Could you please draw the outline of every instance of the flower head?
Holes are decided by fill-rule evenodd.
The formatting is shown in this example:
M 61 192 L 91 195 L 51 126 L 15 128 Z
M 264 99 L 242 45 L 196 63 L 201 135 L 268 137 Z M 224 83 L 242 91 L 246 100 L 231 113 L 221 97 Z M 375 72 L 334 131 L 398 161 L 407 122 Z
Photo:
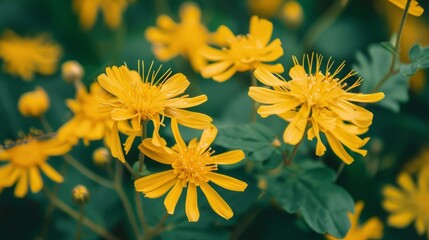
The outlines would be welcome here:
M 135 185 L 136 191 L 143 192 L 147 198 L 157 198 L 163 195 L 170 190 L 165 199 L 164 204 L 169 214 L 173 214 L 183 188 L 187 188 L 185 208 L 187 217 L 190 222 L 198 221 L 199 217 L 199 213 L 197 201 L 197 187 L 200 187 L 207 199 L 212 209 L 219 215 L 226 219 L 230 219 L 233 215 L 233 212 L 229 206 L 209 184 L 211 182 L 231 191 L 244 191 L 247 186 L 246 183 L 231 177 L 221 174 L 215 173 L 219 165 L 226 164 L 233 164 L 242 160 L 245 156 L 243 150 L 236 150 L 213 156 L 214 152 L 210 147 L 217 134 L 217 129 L 213 126 L 204 130 L 200 140 L 194 139 L 186 145 L 180 134 L 176 119 L 172 119 L 171 125 L 176 144 L 173 148 L 155 146 L 150 139 L 145 139 L 139 147 L 142 152 L 150 158 L 163 164 L 171 165 L 172 169 L 163 172 L 150 175 L 139 179 L 135 181 Z
M 206 64 L 206 60 L 199 53 L 199 49 L 206 44 L 213 42 L 213 38 L 206 28 L 201 22 L 201 12 L 197 5 L 193 3 L 184 3 L 180 9 L 180 16 L 181 22 L 179 23 L 174 22 L 168 15 L 162 15 L 157 18 L 157 23 L 158 27 L 149 27 L 145 33 L 146 38 L 153 44 L 153 50 L 157 58 L 162 61 L 166 61 L 179 55 L 189 58 L 192 68 L 197 71 Z
M 65 154 L 71 149 L 71 145 L 63 141 L 59 141 L 56 137 L 47 140 L 43 140 L 32 136 L 27 136 L 10 146 L 0 146 L 0 161 L 2 164 L 0 167 L 0 187 L 10 187 L 16 183 L 16 185 L 14 193 L 16 197 L 24 197 L 27 193 L 29 188 L 34 193 L 39 192 L 43 186 L 43 180 L 40 173 L 40 170 L 49 178 L 54 181 L 59 183 L 63 181 L 63 177 L 53 168 L 47 163 L 50 156 L 57 156 Z
M 86 87 L 80 84 L 76 95 L 76 99 L 68 99 L 66 103 L 74 115 L 71 119 L 64 124 L 58 131 L 58 137 L 63 140 L 67 140 L 75 144 L 76 144 L 79 139 L 83 139 L 85 144 L 89 144 L 89 141 L 93 141 L 103 139 L 107 145 L 109 145 L 113 122 L 110 117 L 109 113 L 105 113 L 98 112 L 98 103 L 97 98 L 103 96 L 107 99 L 111 96 L 95 81 L 90 88 L 90 92 L 87 92 Z
M 132 129 L 124 133 L 129 135 L 124 145 L 127 154 L 135 138 L 140 135 L 142 130 L 141 126 L 143 122 L 153 121 L 154 127 L 152 140 L 155 145 L 164 145 L 165 141 L 160 137 L 158 131 L 165 117 L 173 118 L 177 118 L 178 123 L 192 128 L 203 129 L 211 125 L 212 118 L 204 114 L 183 110 L 183 108 L 188 108 L 199 105 L 207 100 L 206 94 L 191 98 L 187 94 L 183 95 L 190 83 L 186 77 L 180 73 L 175 74 L 171 76 L 171 71 L 169 70 L 157 79 L 157 75 L 161 67 L 157 70 L 152 72 L 152 64 L 146 76 L 140 76 L 138 72 L 130 70 L 125 66 L 106 68 L 106 73 L 99 76 L 98 81 L 103 88 L 114 96 L 114 98 L 108 99 L 100 99 L 101 103 L 99 111 L 106 113 L 110 113 L 111 118 L 114 122 L 112 131 L 111 146 L 112 155 L 123 162 L 126 160 L 123 154 L 117 129 L 118 123 L 122 121 L 130 122 Z
M 251 87 L 248 95 L 256 101 L 266 105 L 259 107 L 257 111 L 263 118 L 272 115 L 277 115 L 290 123 L 284 131 L 283 138 L 285 143 L 296 145 L 301 141 L 306 131 L 310 140 L 317 138 L 316 155 L 321 156 L 327 150 L 322 142 L 320 132 L 324 133 L 328 142 L 335 154 L 349 165 L 354 159 L 347 153 L 343 146 L 344 145 L 353 151 L 365 155 L 367 151 L 361 149 L 370 138 L 361 139 L 358 135 L 366 133 L 372 122 L 373 114 L 364 108 L 351 102 L 369 103 L 378 101 L 385 97 L 383 93 L 366 94 L 349 92 L 350 90 L 359 86 L 362 80 L 360 78 L 350 86 L 345 83 L 346 79 L 356 74 L 354 70 L 341 79 L 336 76 L 346 64 L 342 63 L 332 74 L 330 71 L 334 62 L 328 61 L 325 72 L 322 72 L 321 67 L 323 57 L 316 54 L 315 71 L 313 73 L 314 55 L 305 56 L 301 65 L 294 56 L 293 58 L 295 66 L 290 69 L 289 74 L 292 79 L 288 81 L 280 79 L 265 69 L 257 69 L 254 73 L 258 80 L 273 88 L 269 89 L 262 87 Z M 308 74 L 305 69 L 305 60 L 308 64 Z
M 33 91 L 27 92 L 20 96 L 19 100 L 18 101 L 18 108 L 20 113 L 24 116 L 39 117 L 43 115 L 49 108 L 50 104 L 49 96 L 48 95 L 44 89 L 40 87 L 38 87 Z
M 275 16 L 281 5 L 283 1 L 281 0 L 248 0 L 247 2 L 249 9 L 251 13 L 266 18 L 270 18 L 274 16 Z
M 84 74 L 84 71 L 82 66 L 79 62 L 72 60 L 68 60 L 62 64 L 61 69 L 63 79 L 67 82 L 72 83 L 81 81 L 82 78 Z
M 57 70 L 57 63 L 61 55 L 61 49 L 59 45 L 55 44 L 44 35 L 40 35 L 33 38 L 21 37 L 9 30 L 5 30 L 0 40 L 0 58 L 2 58 L 4 62 L 4 67 L 5 71 L 13 75 L 16 75 L 27 81 L 32 80 L 35 73 L 39 73 L 43 75 L 51 75 Z
M 383 187 L 383 193 L 384 199 L 382 204 L 384 209 L 390 213 L 390 215 L 387 220 L 388 225 L 398 228 L 406 228 L 411 222 L 415 221 L 415 227 L 419 235 L 423 235 L 425 232 L 429 237 L 429 204 L 428 206 L 429 198 L 429 167 L 424 167 L 418 174 L 417 186 L 414 182 L 412 178 L 408 173 L 404 172 L 399 175 L 396 182 L 399 184 L 400 188 L 389 186 Z
M 285 23 L 287 25 L 291 27 L 296 27 L 300 25 L 303 21 L 304 16 L 303 9 L 300 3 L 294 0 L 290 0 L 292 1 L 288 1 L 282 6 L 281 11 L 281 16 Z
M 415 16 L 420 16 L 423 14 L 424 10 L 419 4 L 416 0 L 411 0 L 411 2 L 409 8 L 408 13 Z M 398 7 L 405 10 L 406 5 L 408 0 L 389 0 L 389 1 Z
M 250 21 L 250 25 L 249 34 L 235 36 L 231 30 L 225 26 L 220 26 L 217 31 L 217 42 L 223 47 L 220 49 L 206 46 L 201 49 L 201 54 L 208 60 L 214 62 L 202 68 L 201 71 L 202 76 L 206 78 L 212 78 L 219 82 L 223 82 L 231 78 L 237 72 L 243 72 L 253 70 L 257 68 L 264 68 L 274 73 L 281 73 L 285 70 L 282 65 L 278 63 L 273 65 L 264 62 L 273 62 L 283 55 L 283 50 L 281 46 L 281 42 L 278 38 L 269 43 L 272 34 L 273 24 L 269 21 L 265 19 L 261 19 L 257 16 L 253 16 Z
M 87 202 L 88 202 L 90 194 L 89 193 L 89 192 L 85 186 L 80 184 L 76 186 L 75 186 L 72 191 L 72 197 L 75 202 L 79 204 L 84 204 Z
M 108 149 L 104 147 L 102 147 L 95 149 L 92 156 L 94 164 L 101 166 L 105 165 L 109 163 L 111 159 L 111 155 L 109 150 Z
M 121 23 L 122 19 L 122 15 L 127 7 L 130 0 L 73 0 L 73 8 L 75 12 L 79 15 L 79 19 L 81 24 L 83 28 L 88 30 L 92 28 L 96 20 L 99 9 L 101 9 L 105 19 L 107 26 L 113 29 L 118 27 Z
M 359 222 L 360 215 L 364 207 L 364 202 L 357 202 L 355 205 L 355 209 L 353 215 L 352 213 L 348 213 L 351 224 L 350 230 L 349 231 L 343 240 L 370 240 L 381 239 L 383 236 L 383 226 L 380 220 L 376 217 L 371 218 L 361 225 Z M 327 240 L 340 240 L 336 238 L 328 235 L 327 235 Z

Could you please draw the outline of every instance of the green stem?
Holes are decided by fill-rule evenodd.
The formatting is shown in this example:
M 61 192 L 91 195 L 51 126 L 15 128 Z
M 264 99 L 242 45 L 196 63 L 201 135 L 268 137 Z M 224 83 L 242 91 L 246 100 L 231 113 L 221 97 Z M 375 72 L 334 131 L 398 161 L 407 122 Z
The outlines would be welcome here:
M 143 228 L 143 234 L 145 234 L 149 231 L 149 227 L 145 218 L 142 204 L 141 203 L 141 193 L 137 192 L 135 192 L 135 197 L 137 212 L 138 217 Z
M 253 102 L 252 110 L 251 115 L 251 122 L 256 122 L 257 116 L 258 103 L 254 100 L 252 100 Z M 258 82 L 252 71 L 251 73 L 251 86 L 257 86 L 258 84 Z
M 165 222 L 169 215 L 168 213 L 165 213 L 163 217 L 162 217 L 157 225 L 152 229 L 148 229 L 148 232 L 145 234 L 144 239 L 145 240 L 150 240 L 159 234 L 164 230 L 164 226 Z
M 239 238 L 244 231 L 245 231 L 258 215 L 261 211 L 263 209 L 259 207 L 255 207 L 257 208 L 252 209 L 244 214 L 243 216 L 238 223 L 231 235 L 230 240 L 234 240 Z
M 300 145 L 303 140 L 303 137 L 294 147 L 292 152 L 289 158 L 287 158 L 287 159 L 284 163 L 284 165 L 288 165 L 292 164 L 293 161 L 297 153 L 298 149 Z
M 86 167 L 73 157 L 69 154 L 67 154 L 63 156 L 63 157 L 68 164 L 69 164 L 85 176 L 94 181 L 107 188 L 115 189 L 114 188 L 113 183 L 110 181 L 98 175 Z
M 392 54 L 392 59 L 389 70 L 383 78 L 374 88 L 371 92 L 377 92 L 387 80 L 398 72 L 395 68 L 395 64 L 399 55 L 400 43 L 404 27 L 408 13 L 409 8 L 412 0 L 408 0 L 405 7 L 400 24 L 400 25 L 397 36 L 395 46 L 395 50 Z
M 81 239 L 81 229 L 82 223 L 84 216 L 84 208 L 85 204 L 80 204 L 79 215 L 77 222 L 76 233 L 76 238 L 74 239 L 79 240 Z
M 140 233 L 139 231 L 137 222 L 135 217 L 133 213 L 133 210 L 129 202 L 125 192 L 122 186 L 122 183 L 123 169 L 120 163 L 118 161 L 116 164 L 115 179 L 114 183 L 115 189 L 122 203 L 130 223 L 135 236 L 138 239 L 140 239 Z
M 49 199 L 54 205 L 56 207 L 75 219 L 78 220 L 80 214 L 74 210 L 65 203 L 54 194 L 50 192 L 47 188 L 43 188 L 45 193 Z M 98 225 L 86 217 L 84 216 L 82 219 L 82 224 L 84 225 L 105 239 L 110 240 L 120 240 L 109 232 L 104 228 Z
M 44 129 L 48 132 L 54 132 L 53 128 L 52 127 L 47 120 L 45 116 L 46 115 L 43 115 L 39 117 L 40 121 L 43 126 Z
M 335 181 L 337 181 L 344 169 L 345 165 L 344 161 L 343 163 L 342 161 L 338 169 L 336 174 Z
M 129 162 L 124 162 L 123 164 L 133 177 L 134 179 L 138 179 L 139 177 L 139 175 L 135 173 L 135 172 L 132 167 L 127 163 Z
M 303 48 L 306 50 L 310 49 L 314 44 L 322 33 L 334 22 L 343 11 L 349 2 L 349 0 L 337 0 L 336 2 L 332 4 L 330 8 L 317 20 L 315 22 L 310 28 L 305 36 L 303 40 Z

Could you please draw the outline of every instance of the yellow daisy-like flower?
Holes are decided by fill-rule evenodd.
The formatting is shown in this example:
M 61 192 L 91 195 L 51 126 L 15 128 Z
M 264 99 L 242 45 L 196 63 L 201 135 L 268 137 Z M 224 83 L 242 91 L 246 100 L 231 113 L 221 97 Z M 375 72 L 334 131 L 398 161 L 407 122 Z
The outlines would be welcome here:
M 63 182 L 63 177 L 53 168 L 46 162 L 50 156 L 60 156 L 70 151 L 71 145 L 63 141 L 59 141 L 57 138 L 53 138 L 46 140 L 41 140 L 31 136 L 28 136 L 12 146 L 0 146 L 0 163 L 5 163 L 0 166 L 0 187 L 10 187 L 16 183 L 16 185 L 14 193 L 16 197 L 24 197 L 27 193 L 29 188 L 34 193 L 39 192 L 43 186 L 43 180 L 40 173 L 40 170 L 50 179 L 58 183 Z
M 110 114 L 105 112 L 98 112 L 98 98 L 104 96 L 107 100 L 110 96 L 96 81 L 90 85 L 90 92 L 87 92 L 85 86 L 81 85 L 78 88 L 76 99 L 68 99 L 66 103 L 74 115 L 71 119 L 62 126 L 58 131 L 58 137 L 63 140 L 67 140 L 75 144 L 76 144 L 79 139 L 83 139 L 84 143 L 88 145 L 90 140 L 91 141 L 103 139 L 108 146 L 110 142 L 109 142 L 113 125 L 113 121 L 110 117 Z
M 361 225 L 359 222 L 360 215 L 364 207 L 364 202 L 357 202 L 355 205 L 355 209 L 354 214 L 348 213 L 351 224 L 350 229 L 346 236 L 342 240 L 372 240 L 381 239 L 383 236 L 383 225 L 379 218 L 375 217 L 372 217 Z M 327 234 L 326 239 L 331 240 L 341 240 L 331 236 Z
M 0 58 L 2 58 L 4 62 L 3 69 L 9 73 L 21 77 L 24 81 L 29 81 L 33 79 L 35 72 L 44 75 L 51 75 L 57 70 L 57 64 L 62 52 L 61 47 L 53 42 L 45 35 L 40 35 L 33 38 L 24 37 L 20 37 L 10 30 L 5 30 L 0 40 Z
M 172 169 L 135 180 L 135 185 L 136 191 L 143 192 L 147 198 L 157 198 L 169 191 L 164 201 L 164 204 L 169 214 L 174 214 L 175 208 L 182 192 L 183 188 L 187 188 L 185 208 L 187 217 L 190 222 L 194 222 L 198 221 L 200 215 L 197 200 L 197 187 L 200 187 L 207 199 L 211 207 L 217 214 L 226 219 L 230 219 L 233 215 L 233 211 L 230 207 L 224 200 L 209 184 L 209 181 L 231 191 L 244 191 L 247 186 L 246 183 L 231 177 L 221 174 L 215 173 L 218 165 L 227 164 L 233 164 L 242 160 L 245 156 L 243 150 L 235 150 L 213 156 L 214 151 L 210 147 L 217 134 L 217 129 L 213 126 L 204 130 L 200 140 L 194 139 L 186 145 L 180 134 L 176 119 L 172 119 L 171 125 L 176 144 L 173 148 L 163 147 L 158 147 L 149 139 L 145 139 L 139 148 L 143 153 L 152 159 L 163 164 L 171 165 Z
M 307 129 L 308 139 L 311 140 L 317 137 L 316 155 L 321 156 L 325 153 L 326 149 L 321 139 L 320 132 L 324 133 L 330 146 L 336 155 L 349 165 L 354 159 L 348 154 L 343 145 L 353 151 L 365 156 L 366 150 L 359 149 L 365 145 L 369 138 L 362 139 L 356 135 L 366 133 L 372 122 L 373 114 L 364 108 L 351 102 L 372 103 L 385 98 L 383 93 L 366 94 L 349 92 L 350 90 L 359 86 L 362 80 L 360 78 L 349 87 L 344 81 L 357 73 L 352 71 L 340 80 L 336 75 L 345 67 L 343 62 L 332 74 L 330 71 L 334 62 L 328 61 L 325 73 L 320 70 L 323 57 L 320 55 L 316 55 L 315 69 L 313 69 L 314 63 L 314 53 L 310 56 L 304 55 L 302 64 L 293 56 L 295 66 L 290 69 L 289 75 L 292 79 L 288 81 L 279 78 L 266 69 L 255 69 L 254 74 L 258 80 L 273 88 L 269 89 L 262 87 L 250 87 L 249 96 L 256 101 L 266 105 L 260 106 L 257 111 L 263 118 L 272 115 L 277 115 L 286 121 L 290 122 L 284 132 L 283 137 L 284 142 L 293 145 L 298 144 L 302 139 Z M 308 64 L 308 74 L 305 69 L 305 60 Z
M 106 25 L 113 29 L 117 28 L 121 23 L 122 19 L 122 15 L 125 10 L 129 4 L 130 0 L 73 0 L 73 8 L 75 12 L 79 15 L 80 22 L 84 29 L 88 30 L 92 28 L 96 19 L 100 8 L 104 16 Z
M 223 82 L 231 78 L 237 72 L 243 72 L 253 70 L 257 68 L 264 68 L 274 73 L 282 73 L 284 70 L 283 65 L 278 63 L 273 65 L 264 62 L 273 62 L 283 55 L 283 50 L 280 39 L 276 39 L 270 43 L 273 28 L 273 24 L 269 21 L 265 19 L 261 19 L 257 16 L 251 16 L 249 34 L 235 36 L 229 28 L 223 25 L 218 28 L 216 40 L 222 47 L 221 49 L 214 48 L 206 45 L 200 51 L 205 58 L 213 63 L 209 64 L 201 69 L 202 76 L 206 78 L 212 78 L 216 81 Z
M 409 8 L 408 13 L 415 16 L 420 16 L 423 14 L 424 10 L 419 4 L 416 0 L 411 0 L 411 2 Z M 405 10 L 406 5 L 408 0 L 389 0 L 389 1 L 398 7 Z
M 404 172 L 399 175 L 396 182 L 399 184 L 400 188 L 389 186 L 384 187 L 383 190 L 384 199 L 382 204 L 384 209 L 391 213 L 387 220 L 388 225 L 398 228 L 406 228 L 411 222 L 415 221 L 415 227 L 419 235 L 423 235 L 425 232 L 429 237 L 429 167 L 425 167 L 418 173 L 417 186 L 414 182 L 412 178 L 408 173 Z
M 121 162 L 125 162 L 118 133 L 118 123 L 121 121 L 130 121 L 132 130 L 126 131 L 128 137 L 124 145 L 126 153 L 128 153 L 136 136 L 140 136 L 142 130 L 141 126 L 143 121 L 152 121 L 154 125 L 152 140 L 155 145 L 164 145 L 165 141 L 159 136 L 159 129 L 163 122 L 164 117 L 177 118 L 179 123 L 188 127 L 198 129 L 203 129 L 211 125 L 212 118 L 204 114 L 183 110 L 183 108 L 190 108 L 201 104 L 208 100 L 206 95 L 201 95 L 191 98 L 187 94 L 183 95 L 190 83 L 184 74 L 178 73 L 171 76 L 171 70 L 169 70 L 158 79 L 157 76 L 160 70 L 161 66 L 155 71 L 151 71 L 152 64 L 146 76 L 140 76 L 138 72 L 130 70 L 125 66 L 106 68 L 106 73 L 99 76 L 98 81 L 103 88 L 116 97 L 115 98 L 105 99 L 100 99 L 101 103 L 98 110 L 102 112 L 107 112 L 111 114 L 111 119 L 114 121 L 111 138 L 111 151 L 113 156 L 118 158 Z
M 181 22 L 179 23 L 174 22 L 168 15 L 162 15 L 157 18 L 157 27 L 149 27 L 145 33 L 146 38 L 153 44 L 153 50 L 156 57 L 162 61 L 166 61 L 171 59 L 178 55 L 181 55 L 189 59 L 193 69 L 197 71 L 207 63 L 204 57 L 199 54 L 199 49 L 206 44 L 213 42 L 213 37 L 201 22 L 201 12 L 197 5 L 193 3 L 184 3 L 180 9 L 180 16 Z

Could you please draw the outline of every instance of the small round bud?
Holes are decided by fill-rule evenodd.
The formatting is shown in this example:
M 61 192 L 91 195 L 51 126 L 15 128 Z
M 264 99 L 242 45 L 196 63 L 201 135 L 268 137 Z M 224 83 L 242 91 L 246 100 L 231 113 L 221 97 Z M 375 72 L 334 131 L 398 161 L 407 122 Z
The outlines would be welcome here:
M 272 146 L 278 148 L 281 146 L 281 143 L 277 137 L 272 141 Z
M 65 81 L 68 82 L 73 83 L 81 80 L 84 74 L 84 71 L 82 66 L 79 62 L 72 60 L 70 60 L 63 63 L 61 68 L 62 72 L 62 76 Z
M 79 204 L 85 204 L 89 199 L 89 193 L 86 187 L 82 185 L 78 185 L 74 187 L 72 191 L 72 197 L 75 202 Z
M 266 190 L 268 186 L 268 183 L 266 179 L 260 179 L 257 184 L 258 188 L 262 190 Z
M 33 91 L 32 91 L 25 93 L 21 95 L 18 101 L 18 109 L 21 114 L 22 115 L 28 117 L 39 117 L 45 113 L 48 109 L 50 105 L 50 101 L 48 95 L 44 89 L 40 87 L 38 87 Z
M 303 10 L 301 5 L 296 1 L 292 0 L 285 3 L 282 8 L 281 13 L 282 19 L 284 20 L 285 24 L 291 27 L 296 27 L 300 26 L 303 20 Z
M 95 164 L 101 166 L 105 165 L 110 162 L 111 158 L 111 155 L 108 149 L 104 147 L 99 147 L 101 148 L 97 148 L 93 153 L 92 157 Z

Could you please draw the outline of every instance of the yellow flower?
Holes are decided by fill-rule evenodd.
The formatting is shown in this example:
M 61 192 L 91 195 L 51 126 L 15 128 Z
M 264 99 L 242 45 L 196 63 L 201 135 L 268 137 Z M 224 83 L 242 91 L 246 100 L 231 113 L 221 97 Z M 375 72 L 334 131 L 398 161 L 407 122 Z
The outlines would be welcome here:
M 248 6 L 251 13 L 262 17 L 269 18 L 273 17 L 277 12 L 279 9 L 282 2 L 282 0 L 248 0 Z
M 425 232 L 429 237 L 429 167 L 426 167 L 421 169 L 418 175 L 417 186 L 414 182 L 412 178 L 408 173 L 404 172 L 399 175 L 397 179 L 400 188 L 389 186 L 384 187 L 383 190 L 384 199 L 382 204 L 384 209 L 391 213 L 387 220 L 388 225 L 398 228 L 405 228 L 413 221 L 415 221 L 415 227 L 419 235 L 423 235 Z
M 122 19 L 122 15 L 127 7 L 130 0 L 73 0 L 73 8 L 75 12 L 79 15 L 80 22 L 84 29 L 88 30 L 92 28 L 94 24 L 97 17 L 98 11 L 100 8 L 104 16 L 106 25 L 113 29 L 117 28 L 121 23 Z
M 201 22 L 201 12 L 197 5 L 193 3 L 184 3 L 180 9 L 180 23 L 175 23 L 168 15 L 162 15 L 157 18 L 157 23 L 158 27 L 149 27 L 145 33 L 146 38 L 153 44 L 153 50 L 157 58 L 164 62 L 180 54 L 189 59 L 193 69 L 197 71 L 207 63 L 205 59 L 199 53 L 199 49 L 206 44 L 213 42 L 213 38 L 206 28 Z
M 303 11 L 301 4 L 296 1 L 292 0 L 287 2 L 282 6 L 281 16 L 285 23 L 287 25 L 291 27 L 296 27 L 300 25 L 301 25 L 304 16 Z
M 342 240 L 372 240 L 381 239 L 383 236 L 383 226 L 381 221 L 377 217 L 373 217 L 368 220 L 362 225 L 359 224 L 360 215 L 364 207 L 364 202 L 356 202 L 355 207 L 354 214 L 348 213 L 349 218 L 351 223 L 350 229 L 346 236 Z M 326 239 L 331 240 L 341 240 L 331 236 L 327 234 Z
M 0 146 L 0 162 L 5 163 L 0 166 L 0 187 L 10 187 L 17 182 L 14 193 L 16 197 L 23 197 L 27 194 L 29 186 L 33 193 L 39 192 L 43 186 L 43 180 L 40 173 L 40 169 L 49 178 L 54 181 L 59 183 L 63 181 L 63 177 L 53 168 L 46 162 L 50 156 L 59 156 L 65 154 L 71 149 L 71 145 L 63 141 L 59 141 L 57 138 L 53 138 L 46 140 L 42 140 L 28 135 L 27 137 L 19 141 L 14 146 Z
M 256 69 L 254 73 L 258 80 L 273 88 L 269 89 L 262 87 L 250 87 L 249 96 L 256 101 L 266 105 L 260 106 L 257 111 L 263 118 L 272 115 L 277 115 L 286 121 L 290 122 L 284 132 L 283 137 L 284 142 L 293 145 L 298 144 L 302 139 L 306 130 L 310 141 L 317 137 L 316 155 L 322 156 L 326 150 L 320 136 L 320 132 L 324 133 L 328 142 L 335 154 L 347 164 L 353 163 L 353 159 L 346 151 L 343 146 L 344 145 L 353 151 L 365 156 L 366 150 L 359 149 L 365 145 L 369 138 L 362 139 L 357 136 L 366 133 L 372 122 L 373 114 L 364 108 L 351 102 L 369 103 L 378 101 L 384 98 L 384 93 L 365 94 L 348 92 L 350 90 L 359 86 L 362 80 L 360 78 L 349 87 L 344 81 L 357 73 L 352 71 L 340 80 L 336 75 L 345 67 L 343 62 L 333 73 L 329 72 L 334 64 L 329 59 L 324 73 L 320 69 L 323 57 L 316 54 L 316 62 L 314 67 L 314 53 L 311 57 L 305 54 L 301 65 L 293 56 L 294 66 L 289 70 L 290 81 L 281 80 L 265 69 Z M 307 73 L 305 69 L 305 62 L 309 64 Z
M 35 72 L 45 75 L 51 75 L 57 70 L 57 63 L 61 55 L 61 50 L 60 46 L 54 43 L 44 35 L 40 35 L 33 38 L 21 37 L 9 30 L 5 30 L 2 37 L 0 40 L 0 56 L 4 61 L 4 67 L 5 71 L 13 75 L 16 75 L 27 81 L 32 80 Z
M 410 6 L 408 12 L 410 14 L 416 16 L 420 16 L 423 14 L 424 10 L 419 4 L 416 0 L 411 0 Z M 400 8 L 405 10 L 406 5 L 408 0 L 388 0 L 392 3 Z
M 237 72 L 243 72 L 253 70 L 257 68 L 264 68 L 274 73 L 281 73 L 285 70 L 282 65 L 278 63 L 273 65 L 267 64 L 264 62 L 273 62 L 283 55 L 283 50 L 280 39 L 276 39 L 270 43 L 269 42 L 272 34 L 273 24 L 269 21 L 265 19 L 261 19 L 257 16 L 252 16 L 250 23 L 250 27 L 249 34 L 235 36 L 231 30 L 225 26 L 220 26 L 217 31 L 217 41 L 222 47 L 222 49 L 218 49 L 208 46 L 203 47 L 200 52 L 207 59 L 214 62 L 202 68 L 201 71 L 202 76 L 206 78 L 212 78 L 219 82 L 223 82 L 231 78 Z
M 80 185 L 75 186 L 72 191 L 72 197 L 75 202 L 79 204 L 83 204 L 89 201 L 89 196 L 90 196 L 88 191 L 86 187 L 82 185 L 78 184 Z
M 97 165 L 101 166 L 105 165 L 110 162 L 111 158 L 111 155 L 108 149 L 104 147 L 99 147 L 101 148 L 97 148 L 93 153 L 92 158 L 93 158 L 93 162 Z
M 71 83 L 79 82 L 81 81 L 84 74 L 84 71 L 82 65 L 78 62 L 73 60 L 69 60 L 69 61 L 64 62 L 61 67 L 62 76 L 65 81 Z
M 232 191 L 244 191 L 247 186 L 246 183 L 231 177 L 213 172 L 218 170 L 218 165 L 227 164 L 233 164 L 242 160 L 245 156 L 243 150 L 235 150 L 213 156 L 214 151 L 210 147 L 217 134 L 217 129 L 213 126 L 205 129 L 199 141 L 195 138 L 186 145 L 180 134 L 176 119 L 172 118 L 171 125 L 176 144 L 173 148 L 155 146 L 150 139 L 145 139 L 139 148 L 143 153 L 152 159 L 163 164 L 171 165 L 172 169 L 135 180 L 135 185 L 136 191 L 143 192 L 147 198 L 157 198 L 163 195 L 170 190 L 165 199 L 164 204 L 169 214 L 174 214 L 175 208 L 182 192 L 183 188 L 187 188 L 185 208 L 187 217 L 190 222 L 197 222 L 200 216 L 197 201 L 197 186 L 201 189 L 208 201 L 210 206 L 217 214 L 226 219 L 230 219 L 233 215 L 233 211 L 220 195 L 208 184 L 210 181 L 219 186 Z
M 143 121 L 152 121 L 154 125 L 152 140 L 156 145 L 164 145 L 165 141 L 159 136 L 159 128 L 163 123 L 164 117 L 177 118 L 179 123 L 185 126 L 198 129 L 203 129 L 211 125 L 212 119 L 208 116 L 204 114 L 183 110 L 183 108 L 190 108 L 204 103 L 207 99 L 207 95 L 201 95 L 191 98 L 187 94 L 183 95 L 190 83 L 186 77 L 180 73 L 175 74 L 171 76 L 171 70 L 169 70 L 157 79 L 157 75 L 160 71 L 160 67 L 155 71 L 151 71 L 153 62 L 146 76 L 140 76 L 138 72 L 130 70 L 125 66 L 106 68 L 106 73 L 99 76 L 98 81 L 103 88 L 116 97 L 112 99 L 100 99 L 101 103 L 99 107 L 99 111 L 111 114 L 111 118 L 114 122 L 111 138 L 111 151 L 113 156 L 117 158 L 122 162 L 126 162 L 122 150 L 117 128 L 120 121 L 126 121 L 131 123 L 132 130 L 126 131 L 128 137 L 124 145 L 126 153 L 129 151 L 135 138 L 140 135 L 142 130 L 141 126 Z
M 38 87 L 33 91 L 32 91 L 25 93 L 21 95 L 18 101 L 18 108 L 20 113 L 24 116 L 39 117 L 41 116 L 49 109 L 50 103 L 49 97 L 44 89 L 40 87 Z
M 98 112 L 98 103 L 97 98 L 103 96 L 108 99 L 110 96 L 96 81 L 90 85 L 90 92 L 87 92 L 86 87 L 80 84 L 76 95 L 76 99 L 67 99 L 66 104 L 73 113 L 75 115 L 58 130 L 58 136 L 61 140 L 68 141 L 76 145 L 79 139 L 83 139 L 85 145 L 89 145 L 89 141 L 93 141 L 103 139 L 107 146 L 111 143 L 109 142 L 113 124 L 109 113 L 104 113 Z

